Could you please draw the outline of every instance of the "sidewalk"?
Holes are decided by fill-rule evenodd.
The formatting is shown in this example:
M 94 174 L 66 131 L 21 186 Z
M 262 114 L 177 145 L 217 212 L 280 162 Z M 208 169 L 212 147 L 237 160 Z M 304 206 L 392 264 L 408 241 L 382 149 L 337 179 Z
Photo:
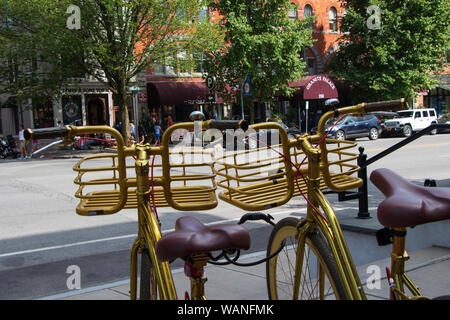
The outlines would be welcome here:
M 267 300 L 267 295 L 265 271 L 265 263 L 251 267 L 221 266 L 207 265 L 205 272 L 208 279 L 206 286 L 206 294 L 208 299 L 213 300 Z M 449 294 L 450 282 L 448 275 L 450 268 L 450 249 L 444 248 L 431 247 L 408 253 L 411 257 L 406 266 L 410 278 L 419 286 L 423 294 L 433 297 Z M 389 296 L 389 287 L 384 272 L 385 266 L 389 266 L 390 262 L 387 258 L 365 265 L 359 266 L 357 269 L 364 287 L 368 300 L 386 300 Z M 45 298 L 51 300 L 129 300 L 129 284 L 127 279 L 123 281 L 85 289 Z M 181 269 L 175 269 L 173 274 L 178 296 L 181 300 L 184 296 L 184 291 L 189 289 L 189 282 Z M 372 281 L 369 277 L 374 274 L 374 270 L 381 270 L 381 278 L 379 282 Z M 263 256 L 251 256 L 241 262 L 255 261 Z

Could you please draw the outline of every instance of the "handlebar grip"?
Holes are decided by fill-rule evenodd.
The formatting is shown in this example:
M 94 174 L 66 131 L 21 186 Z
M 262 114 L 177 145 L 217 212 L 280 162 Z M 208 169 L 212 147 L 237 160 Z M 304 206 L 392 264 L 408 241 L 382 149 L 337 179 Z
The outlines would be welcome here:
M 403 98 L 401 99 L 377 102 L 365 103 L 364 106 L 366 112 L 376 111 L 380 111 L 397 110 L 404 109 L 405 105 L 405 99 Z
M 247 121 L 245 120 L 210 120 L 209 123 L 209 127 L 221 130 L 232 129 L 242 129 L 245 131 L 247 130 L 249 125 Z
M 42 139 L 49 139 L 61 137 L 67 137 L 69 133 L 69 128 L 67 127 L 50 127 L 52 128 L 32 129 L 28 129 L 24 131 L 24 138 L 27 140 L 33 139 L 37 140 Z

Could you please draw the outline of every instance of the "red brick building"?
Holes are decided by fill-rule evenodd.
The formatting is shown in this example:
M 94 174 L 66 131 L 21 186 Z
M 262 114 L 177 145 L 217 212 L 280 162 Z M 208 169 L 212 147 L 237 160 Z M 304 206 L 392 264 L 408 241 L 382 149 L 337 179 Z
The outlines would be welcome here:
M 292 87 L 297 89 L 295 95 L 289 99 L 281 97 L 270 106 L 255 101 L 255 121 L 265 121 L 273 113 L 280 113 L 286 115 L 292 113 L 288 118 L 295 119 L 296 124 L 301 123 L 301 109 L 304 113 L 306 107 L 313 113 L 322 108 L 324 100 L 331 97 L 338 97 L 339 90 L 330 78 L 323 75 L 328 61 L 331 55 L 337 48 L 337 44 L 340 34 L 338 21 L 345 13 L 338 0 L 291 0 L 296 6 L 296 10 L 289 11 L 289 18 L 294 19 L 302 19 L 307 16 L 315 16 L 312 36 L 316 40 L 313 46 L 304 50 L 303 55 L 307 64 L 307 74 L 314 77 L 308 77 L 292 83 Z M 147 93 L 148 105 L 150 112 L 156 111 L 163 125 L 169 115 L 176 121 L 186 121 L 189 111 L 202 109 L 210 116 L 216 115 L 220 118 L 229 118 L 240 112 L 236 110 L 232 110 L 230 106 L 220 103 L 213 105 L 205 103 L 205 97 L 206 89 L 203 83 L 201 66 L 187 72 L 171 68 L 162 64 L 152 69 L 147 70 Z M 305 94 L 309 100 L 306 101 Z

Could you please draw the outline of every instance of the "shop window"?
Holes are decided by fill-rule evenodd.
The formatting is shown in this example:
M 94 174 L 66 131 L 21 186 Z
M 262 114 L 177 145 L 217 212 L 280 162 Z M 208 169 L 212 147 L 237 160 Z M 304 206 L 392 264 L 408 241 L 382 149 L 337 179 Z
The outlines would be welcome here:
M 44 103 L 37 103 L 33 106 L 34 122 L 34 127 L 37 128 L 42 128 L 53 127 L 54 125 L 53 105 L 51 101 L 48 101 Z
M 73 124 L 78 121 L 82 121 L 81 102 L 81 96 L 77 95 L 72 95 L 74 96 L 66 95 L 68 96 L 63 96 L 61 101 L 62 103 L 63 123 L 64 125 Z

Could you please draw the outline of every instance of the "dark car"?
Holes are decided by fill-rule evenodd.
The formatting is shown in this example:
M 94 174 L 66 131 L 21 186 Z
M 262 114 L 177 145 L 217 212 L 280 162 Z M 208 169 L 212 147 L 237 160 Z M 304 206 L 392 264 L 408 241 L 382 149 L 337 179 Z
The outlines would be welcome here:
M 257 132 L 251 133 L 244 138 L 244 145 L 245 149 L 249 149 L 260 148 L 277 144 L 281 144 L 281 140 L 277 129 L 268 129 L 266 130 L 260 130 Z M 290 128 L 282 122 L 278 121 L 274 121 L 283 127 L 286 131 L 289 139 L 294 139 L 296 135 L 301 134 L 300 130 L 296 128 Z
M 352 116 L 348 116 L 342 119 L 333 127 L 333 125 L 337 119 L 331 119 L 327 121 L 325 129 L 326 132 L 331 129 L 331 131 L 328 137 L 332 137 L 338 140 L 353 139 L 361 137 L 369 137 L 370 140 L 375 140 L 378 138 L 381 131 L 380 120 L 376 116 L 372 115 L 368 115 L 360 117 Z

